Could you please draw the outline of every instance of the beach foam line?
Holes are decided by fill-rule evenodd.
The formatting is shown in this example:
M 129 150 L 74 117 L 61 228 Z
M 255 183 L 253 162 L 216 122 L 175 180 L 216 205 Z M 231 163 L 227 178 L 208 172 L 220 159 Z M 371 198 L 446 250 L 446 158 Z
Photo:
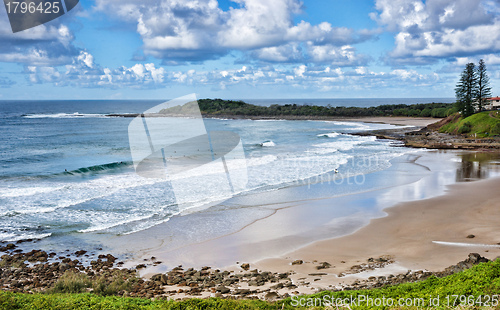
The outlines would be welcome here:
M 318 134 L 317 137 L 325 137 L 332 138 L 337 137 L 341 135 L 345 135 L 344 134 L 336 132 L 331 132 L 333 133 Z
M 367 137 L 358 137 L 354 139 L 350 140 L 338 140 L 334 142 L 330 142 L 318 144 L 313 145 L 313 147 L 320 149 L 327 149 L 333 151 L 334 149 L 337 150 L 347 151 L 352 149 L 357 146 L 366 143 L 374 142 L 377 140 L 375 136 L 371 136 Z M 354 137 L 356 136 L 351 136 Z
M 133 217 L 119 221 L 111 223 L 100 223 L 96 225 L 91 225 L 89 228 L 78 230 L 78 232 L 83 233 L 95 232 L 102 231 L 119 226 L 125 225 L 133 222 L 146 220 L 156 215 L 154 212 L 153 214 L 149 214 L 144 216 L 139 216 Z
M 343 126 L 352 127 L 348 129 L 365 130 L 369 130 L 370 128 L 370 126 L 365 124 L 361 122 L 347 122 L 337 121 L 333 121 L 334 124 L 339 126 Z
M 451 246 L 466 247 L 481 247 L 496 248 L 500 248 L 500 245 L 482 244 L 466 243 L 454 242 L 436 241 L 432 241 L 432 243 L 443 245 Z
M 19 197 L 30 196 L 40 194 L 47 193 L 63 189 L 65 187 L 63 186 L 59 186 L 55 187 L 39 187 L 17 188 L 8 188 L 0 190 L 0 198 L 8 198 Z
M 19 235 L 17 235 L 13 233 L 0 233 L 0 240 L 6 242 L 15 242 L 20 240 L 35 239 L 41 239 L 49 237 L 53 234 L 51 233 L 40 234 L 32 233 L 27 233 Z
M 82 204 L 92 200 L 102 198 L 107 196 L 110 194 L 99 195 L 101 196 L 90 197 L 73 201 L 63 200 L 54 206 L 41 207 L 37 207 L 25 209 L 20 208 L 15 210 L 10 210 L 0 213 L 0 216 L 26 215 L 39 214 L 48 213 L 53 212 L 60 209 L 63 209 Z
M 31 119 L 48 118 L 105 118 L 110 117 L 105 114 L 92 114 L 75 112 L 73 113 L 66 113 L 44 114 L 28 114 L 22 115 L 22 117 Z

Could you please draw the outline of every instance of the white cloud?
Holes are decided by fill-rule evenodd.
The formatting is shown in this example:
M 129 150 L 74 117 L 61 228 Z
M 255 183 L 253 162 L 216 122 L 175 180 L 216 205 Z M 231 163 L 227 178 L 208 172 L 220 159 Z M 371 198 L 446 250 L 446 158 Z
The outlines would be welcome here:
M 249 52 L 252 57 L 269 62 L 291 62 L 306 58 L 304 45 L 330 45 L 339 47 L 370 38 L 371 34 L 364 32 L 357 35 L 352 29 L 335 27 L 326 21 L 314 26 L 304 20 L 295 25 L 293 17 L 302 10 L 302 3 L 297 0 L 233 0 L 239 6 L 225 11 L 220 9 L 216 0 L 188 0 L 184 1 L 174 0 L 145 1 L 131 0 L 96 0 L 96 9 L 137 25 L 137 30 L 143 41 L 145 54 L 167 61 L 199 61 L 217 58 L 233 50 Z
M 366 62 L 366 60 L 364 56 L 356 54 L 355 49 L 351 46 L 348 45 L 340 47 L 337 47 L 329 44 L 325 45 L 320 45 L 318 46 L 310 44 L 308 47 L 308 52 L 313 62 L 322 63 L 328 63 L 337 66 L 358 66 Z
M 71 63 L 74 56 L 78 55 L 78 49 L 72 45 L 74 37 L 67 25 L 59 24 L 55 21 L 51 23 L 42 25 L 13 34 L 6 14 L 0 14 L 0 62 L 7 62 L 18 63 L 41 66 L 50 66 Z
M 205 71 L 187 70 L 169 71 L 152 63 L 146 64 L 136 64 L 129 67 L 107 68 L 95 63 L 92 55 L 87 52 L 82 52 L 74 60 L 72 64 L 65 66 L 63 71 L 55 67 L 29 66 L 25 69 L 31 83 L 51 83 L 57 86 L 72 86 L 94 88 L 135 88 L 140 89 L 172 87 L 179 85 L 197 87 L 209 86 L 218 89 L 225 89 L 239 85 L 244 85 L 254 87 L 263 87 L 267 85 L 289 87 L 306 90 L 326 92 L 342 89 L 363 90 L 378 90 L 383 87 L 395 88 L 404 87 L 409 83 L 414 87 L 434 87 L 442 82 L 439 76 L 435 74 L 422 74 L 412 70 L 397 69 L 390 71 L 373 72 L 365 67 L 351 68 L 332 65 L 301 65 L 256 66 L 244 65 L 231 69 Z
M 74 58 L 72 64 L 64 66 L 65 70 L 61 71 L 56 67 L 40 66 L 26 66 L 25 70 L 28 74 L 30 83 L 53 83 L 60 86 L 74 85 L 84 87 L 110 87 L 114 88 L 125 87 L 145 88 L 152 87 L 157 87 L 165 82 L 166 70 L 162 67 L 156 68 L 154 64 L 137 64 L 128 68 L 123 66 L 116 69 L 103 68 L 99 65 L 94 63 L 94 58 L 90 53 L 82 51 L 78 56 Z
M 290 43 L 281 46 L 277 46 L 267 47 L 255 50 L 252 54 L 257 58 L 265 61 L 276 62 L 288 62 L 303 61 L 304 57 L 301 46 L 296 43 Z
M 499 1 L 463 0 L 428 0 L 424 2 L 420 0 L 376 0 L 376 8 L 379 12 L 370 16 L 390 31 L 398 32 L 395 36 L 395 48 L 390 54 L 391 58 L 396 58 L 396 62 L 421 63 L 432 62 L 441 57 L 459 57 L 463 55 L 471 55 L 483 53 L 495 53 L 500 51 L 500 20 L 496 12 L 500 6 Z

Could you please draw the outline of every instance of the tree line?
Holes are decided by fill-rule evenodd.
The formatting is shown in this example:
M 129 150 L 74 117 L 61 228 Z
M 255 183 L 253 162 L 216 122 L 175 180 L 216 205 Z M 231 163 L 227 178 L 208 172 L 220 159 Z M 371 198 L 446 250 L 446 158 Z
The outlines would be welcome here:
M 403 104 L 383 105 L 372 107 L 346 107 L 342 106 L 336 107 L 329 106 L 303 105 L 291 104 L 279 105 L 275 104 L 268 107 L 250 104 L 240 100 L 236 101 L 219 99 L 200 99 L 198 102 L 201 112 L 206 115 L 217 116 L 217 115 L 238 116 L 265 116 L 269 117 L 290 116 L 306 116 L 323 117 L 327 116 L 338 117 L 355 117 L 378 116 L 399 116 L 422 117 L 431 117 L 442 118 L 457 112 L 453 104 L 441 103 L 414 104 L 410 105 Z
M 485 63 L 483 59 L 481 59 L 477 67 L 474 63 L 468 63 L 465 68 L 455 89 L 456 97 L 456 108 L 462 115 L 465 118 L 473 114 L 477 111 L 479 112 L 483 110 L 486 102 L 486 98 L 491 97 L 491 89 Z

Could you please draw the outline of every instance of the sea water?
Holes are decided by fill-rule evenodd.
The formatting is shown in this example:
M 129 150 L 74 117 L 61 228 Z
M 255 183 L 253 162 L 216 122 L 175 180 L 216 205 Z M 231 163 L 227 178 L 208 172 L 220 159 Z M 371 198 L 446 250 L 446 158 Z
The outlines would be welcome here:
M 143 178 L 135 173 L 129 146 L 128 126 L 133 118 L 107 117 L 112 113 L 140 113 L 156 105 L 162 101 L 0 101 L 0 241 L 13 241 L 28 239 L 39 239 L 95 233 L 122 235 L 143 230 L 168 221 L 174 216 L 184 216 L 189 210 L 179 210 L 169 180 Z M 390 160 L 416 150 L 398 146 L 388 140 L 378 140 L 372 136 L 358 136 L 351 133 L 370 130 L 397 128 L 393 125 L 326 121 L 305 121 L 204 119 L 207 131 L 233 131 L 241 137 L 246 158 L 248 181 L 246 189 L 234 194 L 237 198 L 316 182 L 319 176 L 344 177 L 347 171 L 351 175 L 361 175 L 387 169 L 391 166 Z M 185 174 L 185 191 L 206 187 L 204 176 Z M 210 203 L 210 198 L 193 195 L 191 205 L 193 212 Z M 370 163 L 353 167 L 352 163 L 361 161 Z M 219 200 L 232 197 L 215 197 Z

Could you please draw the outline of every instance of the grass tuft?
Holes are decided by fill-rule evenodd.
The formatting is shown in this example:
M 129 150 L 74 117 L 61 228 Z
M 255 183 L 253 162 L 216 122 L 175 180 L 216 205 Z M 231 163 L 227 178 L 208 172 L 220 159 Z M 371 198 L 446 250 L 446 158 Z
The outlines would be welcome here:
M 66 271 L 57 281 L 54 285 L 49 291 L 51 293 L 81 293 L 87 288 L 91 286 L 91 282 L 88 276 L 84 273 L 77 272 L 71 271 Z

